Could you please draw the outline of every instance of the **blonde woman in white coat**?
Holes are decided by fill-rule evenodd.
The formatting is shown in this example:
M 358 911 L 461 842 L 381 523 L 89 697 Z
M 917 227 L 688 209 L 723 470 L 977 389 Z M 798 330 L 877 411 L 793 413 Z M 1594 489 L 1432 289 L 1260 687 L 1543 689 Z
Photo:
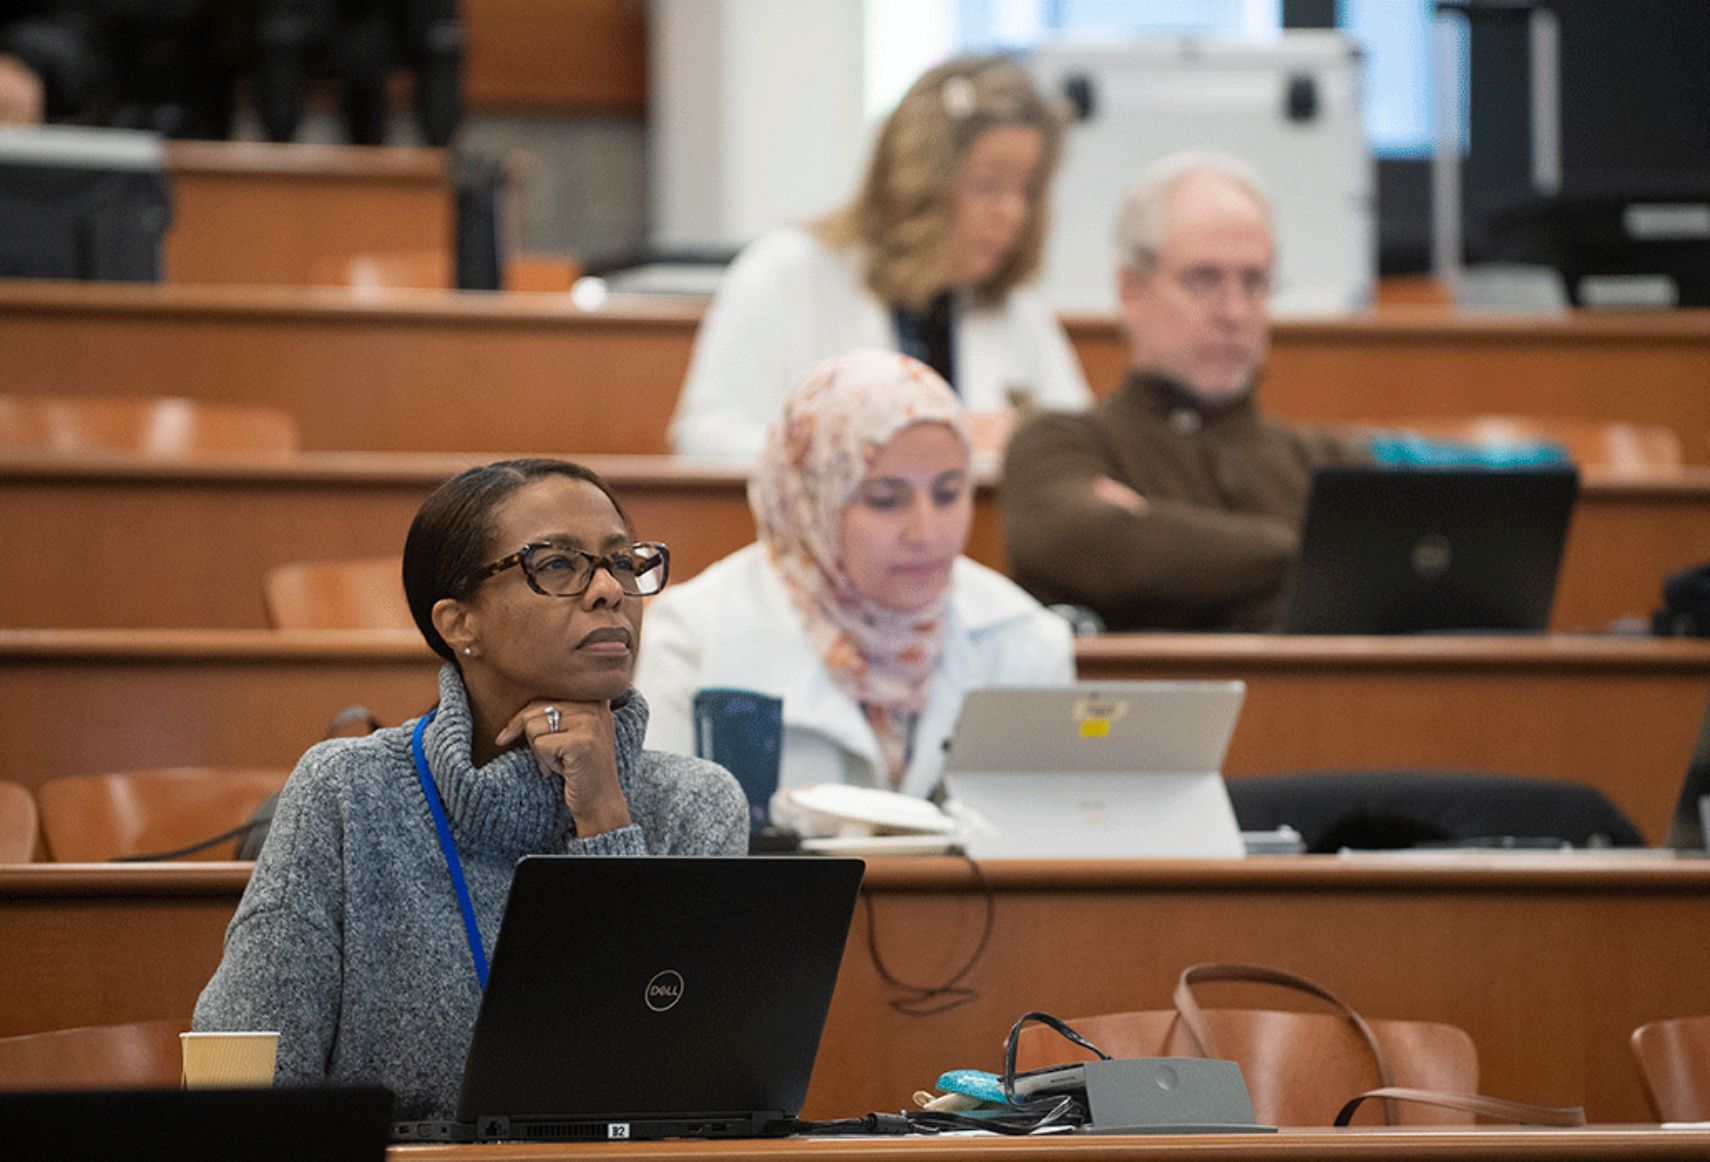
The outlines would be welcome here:
M 784 733 L 779 781 L 786 787 L 838 781 L 926 795 L 942 772 L 942 751 L 968 689 L 980 685 L 1065 684 L 1074 681 L 1072 643 L 1068 626 L 1001 575 L 961 556 L 973 517 L 970 454 L 963 410 L 940 377 L 923 364 L 892 352 L 867 349 L 838 357 L 814 369 L 787 399 L 767 438 L 749 493 L 761 539 L 662 595 L 651 607 L 635 680 L 651 707 L 647 745 L 693 754 L 693 696 L 703 688 L 737 687 L 782 698 Z
M 917 80 L 881 129 L 861 191 L 848 207 L 809 226 L 783 228 L 754 241 L 732 265 L 702 324 L 669 436 L 677 454 L 751 461 L 790 387 L 813 366 L 843 350 L 886 347 L 921 358 L 948 380 L 972 415 L 982 448 L 997 451 L 1016 403 L 1052 410 L 1082 410 L 1091 400 L 1083 373 L 1058 320 L 1037 289 L 1024 284 L 1040 266 L 1046 218 L 1046 190 L 1061 148 L 1061 121 L 1019 65 L 1003 56 L 948 61 Z

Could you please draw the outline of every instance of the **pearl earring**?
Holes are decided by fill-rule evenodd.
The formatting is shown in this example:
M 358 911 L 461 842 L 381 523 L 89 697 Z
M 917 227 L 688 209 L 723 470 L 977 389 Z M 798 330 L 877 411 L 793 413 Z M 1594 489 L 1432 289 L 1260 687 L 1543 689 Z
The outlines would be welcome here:
M 473 652 L 472 647 L 466 645 L 463 649 L 463 653 L 467 656 L 472 656 Z

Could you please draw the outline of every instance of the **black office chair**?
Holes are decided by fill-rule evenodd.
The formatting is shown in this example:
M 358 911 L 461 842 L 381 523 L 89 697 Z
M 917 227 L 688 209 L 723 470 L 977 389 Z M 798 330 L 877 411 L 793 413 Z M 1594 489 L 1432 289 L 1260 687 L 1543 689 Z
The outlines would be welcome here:
M 1521 843 L 1554 840 L 1578 846 L 1644 846 L 1644 840 L 1630 820 L 1599 790 L 1571 782 L 1458 772 L 1388 770 L 1351 772 L 1319 771 L 1230 779 L 1228 789 L 1240 827 L 1251 832 L 1289 826 L 1300 833 L 1308 853 L 1330 853 L 1346 848 L 1370 850 L 1406 848 L 1424 844 Z
M 465 37 L 455 0 L 257 0 L 254 34 L 258 97 L 262 122 L 271 141 L 293 140 L 303 113 L 305 87 L 312 76 L 335 76 L 342 84 L 342 105 L 349 138 L 354 144 L 380 145 L 386 140 L 388 79 L 393 68 L 406 67 L 416 75 L 417 118 L 428 145 L 447 146 L 454 136 L 462 114 L 460 83 Z

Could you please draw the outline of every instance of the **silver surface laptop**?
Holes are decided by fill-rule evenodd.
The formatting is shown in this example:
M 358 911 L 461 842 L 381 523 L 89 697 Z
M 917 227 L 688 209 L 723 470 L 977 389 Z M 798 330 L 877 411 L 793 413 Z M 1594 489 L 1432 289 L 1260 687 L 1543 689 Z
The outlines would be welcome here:
M 1240 832 L 1220 771 L 1246 689 L 1239 681 L 1135 681 L 1080 684 L 1072 687 L 1010 687 L 975 689 L 968 692 L 946 756 L 945 783 L 954 811 L 965 822 L 967 851 L 974 858 L 1051 858 L 1234 857 L 1244 854 Z

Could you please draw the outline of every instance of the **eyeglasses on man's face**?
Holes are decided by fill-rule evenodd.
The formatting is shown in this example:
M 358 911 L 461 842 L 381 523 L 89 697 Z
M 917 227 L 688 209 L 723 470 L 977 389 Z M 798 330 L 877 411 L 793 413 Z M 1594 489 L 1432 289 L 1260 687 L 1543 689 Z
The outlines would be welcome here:
M 1189 299 L 1202 306 L 1223 301 L 1232 290 L 1246 303 L 1261 303 L 1269 296 L 1272 284 L 1270 271 L 1266 268 L 1243 266 L 1223 267 L 1211 264 L 1195 264 L 1170 272 L 1173 279 Z
M 639 542 L 603 555 L 548 542 L 534 542 L 501 559 L 483 567 L 477 574 L 477 582 L 519 565 L 530 588 L 544 596 L 575 597 L 584 593 L 592 582 L 596 569 L 604 568 L 615 580 L 626 595 L 646 597 L 657 593 L 665 586 L 669 571 L 669 549 L 663 542 Z

